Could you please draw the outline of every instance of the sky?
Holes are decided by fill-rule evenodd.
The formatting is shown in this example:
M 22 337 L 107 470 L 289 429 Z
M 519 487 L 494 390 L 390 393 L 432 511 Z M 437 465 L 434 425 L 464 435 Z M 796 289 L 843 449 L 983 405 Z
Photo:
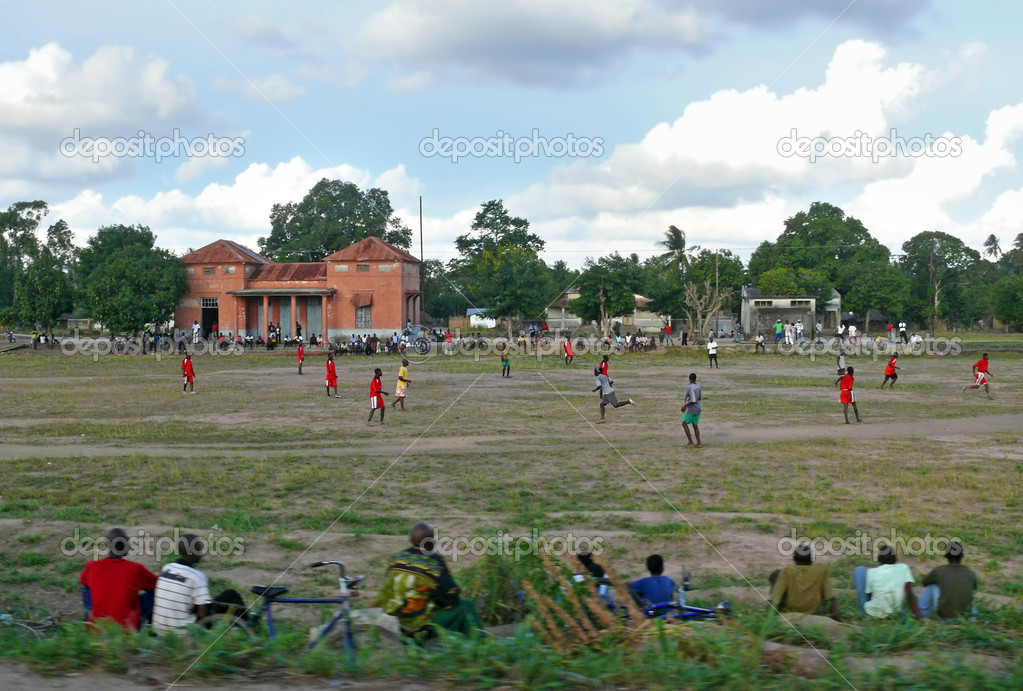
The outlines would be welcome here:
M 321 177 L 386 189 L 398 216 L 418 234 L 421 196 L 425 257 L 447 260 L 483 202 L 498 198 L 547 242 L 542 258 L 575 266 L 614 251 L 650 257 L 670 224 L 683 228 L 691 245 L 734 251 L 746 259 L 756 246 L 781 234 L 785 220 L 816 201 L 829 202 L 860 219 L 878 240 L 897 254 L 905 240 L 926 229 L 952 233 L 977 250 L 991 233 L 1007 249 L 1023 228 L 1023 178 L 1017 160 L 1023 152 L 1023 47 L 1016 34 L 1023 21 L 1023 3 L 1007 0 L 967 3 L 951 0 L 503 0 L 411 0 L 212 3 L 187 0 L 60 2 L 6 0 L 0 8 L 0 209 L 20 200 L 46 200 L 51 212 L 43 226 L 63 217 L 81 245 L 102 225 L 146 224 L 157 236 L 157 245 L 182 253 L 225 237 L 251 247 L 268 234 L 271 205 L 299 201 Z

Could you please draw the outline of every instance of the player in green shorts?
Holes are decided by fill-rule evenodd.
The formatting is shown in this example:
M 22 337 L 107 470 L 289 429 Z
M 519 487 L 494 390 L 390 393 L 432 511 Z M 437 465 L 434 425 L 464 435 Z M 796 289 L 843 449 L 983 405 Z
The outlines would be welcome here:
M 699 427 L 699 421 L 702 410 L 701 406 L 702 392 L 700 385 L 696 383 L 697 377 L 696 373 L 690 373 L 689 378 L 689 384 L 681 410 L 684 414 L 683 427 L 688 440 L 687 447 L 702 448 Z M 689 428 L 692 424 L 692 431 L 695 435 L 695 445 Z
M 501 359 L 502 377 L 510 377 L 510 356 L 508 347 L 503 347 L 501 351 Z

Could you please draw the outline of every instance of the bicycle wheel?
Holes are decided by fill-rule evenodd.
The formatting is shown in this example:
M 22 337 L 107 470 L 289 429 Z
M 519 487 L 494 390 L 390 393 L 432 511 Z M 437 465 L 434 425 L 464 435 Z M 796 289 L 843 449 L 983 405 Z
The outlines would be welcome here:
M 385 652 L 394 652 L 402 649 L 405 644 L 405 638 L 401 633 L 395 618 L 385 615 L 377 608 L 351 610 L 349 621 L 352 643 L 356 651 L 368 649 Z M 340 651 L 349 649 L 345 637 L 344 622 L 339 622 L 320 644 L 329 646 Z
M 223 636 L 232 635 L 248 638 L 253 638 L 257 636 L 256 632 L 248 622 L 244 618 L 232 613 L 215 613 L 206 616 L 196 622 L 196 626 L 213 631 Z

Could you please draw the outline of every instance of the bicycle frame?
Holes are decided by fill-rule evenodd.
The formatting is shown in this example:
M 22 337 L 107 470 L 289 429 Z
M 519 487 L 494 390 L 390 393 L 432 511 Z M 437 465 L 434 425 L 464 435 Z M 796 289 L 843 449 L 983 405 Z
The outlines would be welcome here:
M 353 579 L 346 578 L 344 563 L 337 561 L 325 561 L 311 564 L 309 568 L 316 568 L 329 565 L 336 565 L 339 569 L 338 583 L 340 593 L 338 597 L 326 598 L 269 597 L 265 595 L 261 595 L 268 633 L 271 639 L 275 637 L 275 630 L 273 622 L 272 609 L 273 604 L 339 604 L 341 609 L 326 626 L 322 627 L 318 636 L 307 645 L 306 650 L 311 650 L 333 631 L 338 622 L 343 622 L 344 647 L 349 652 L 354 652 L 355 646 L 350 623 L 350 599 L 352 595 L 350 584 L 354 589 L 363 579 L 362 575 Z

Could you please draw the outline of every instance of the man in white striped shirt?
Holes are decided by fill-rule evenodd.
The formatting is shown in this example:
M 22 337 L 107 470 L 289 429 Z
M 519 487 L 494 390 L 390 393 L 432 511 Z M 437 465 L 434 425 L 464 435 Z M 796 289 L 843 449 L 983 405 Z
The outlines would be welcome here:
M 180 630 L 198 622 L 210 614 L 227 612 L 232 609 L 240 614 L 244 613 L 245 605 L 240 595 L 234 590 L 226 590 L 214 599 L 210 596 L 208 580 L 204 573 L 195 568 L 206 551 L 206 543 L 201 537 L 187 534 L 180 537 L 178 543 L 179 559 L 166 565 L 158 576 L 154 597 L 152 626 L 158 632 Z

